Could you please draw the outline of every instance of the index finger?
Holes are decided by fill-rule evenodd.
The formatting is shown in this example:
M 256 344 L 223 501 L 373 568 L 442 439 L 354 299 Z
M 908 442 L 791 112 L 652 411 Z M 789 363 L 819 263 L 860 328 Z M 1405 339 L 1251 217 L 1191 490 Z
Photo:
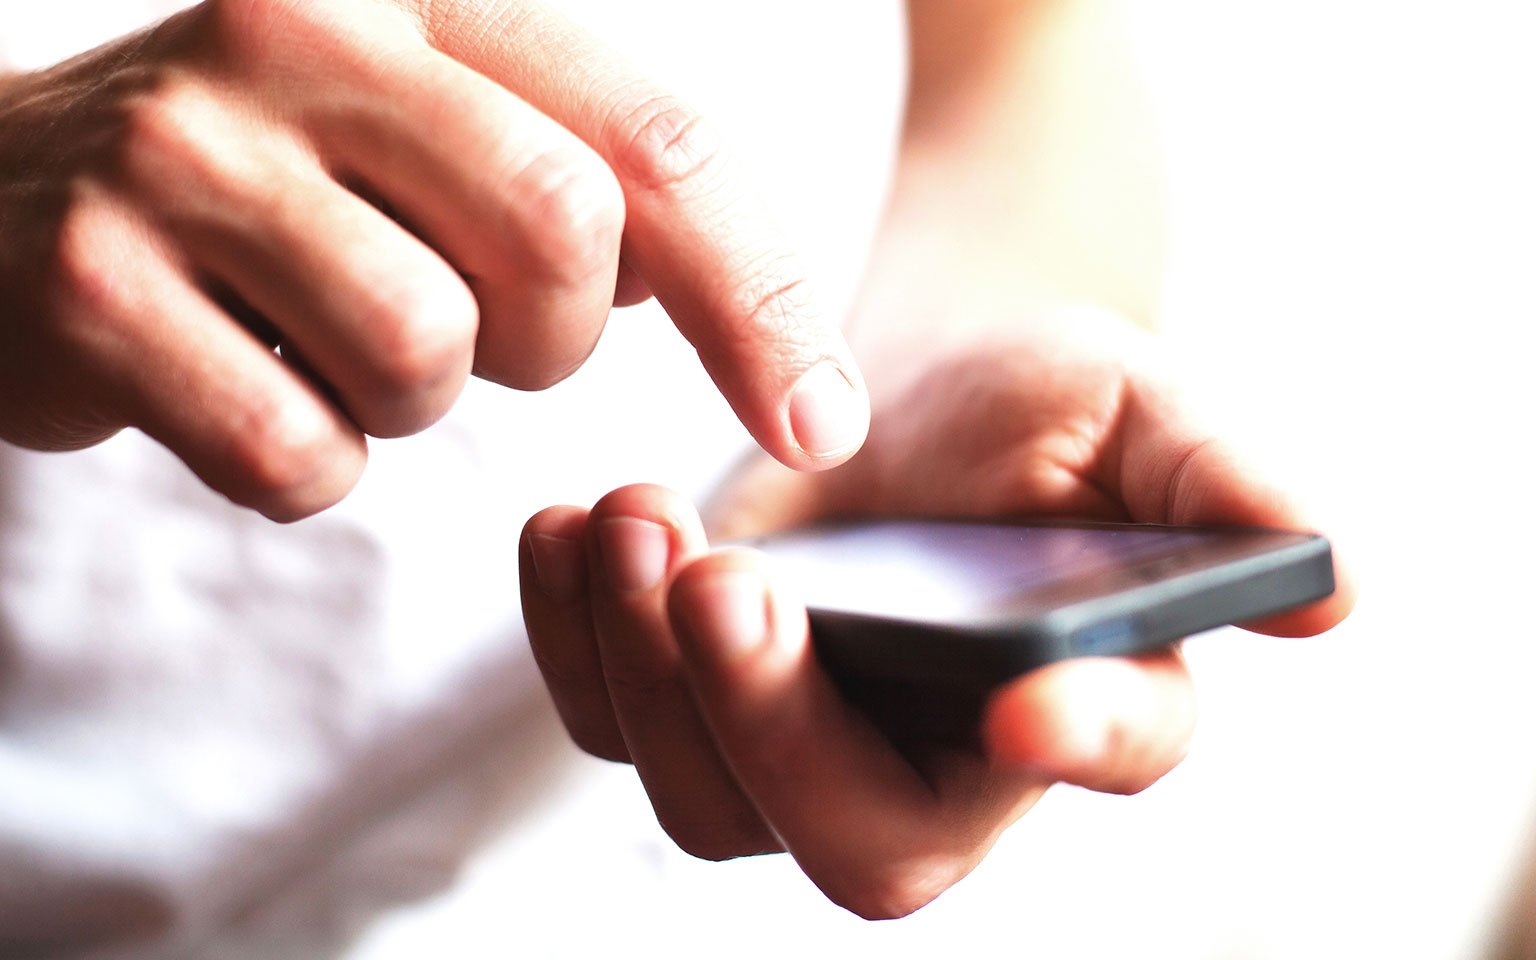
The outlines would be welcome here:
M 734 776 L 804 871 L 833 901 L 868 919 L 904 916 L 928 902 L 972 869 L 1002 830 L 1032 804 L 1046 786 L 1032 771 L 995 771 L 983 758 L 955 756 L 933 782 L 926 780 L 865 717 L 845 701 L 814 657 L 804 608 L 771 587 L 757 554 L 731 549 L 700 558 L 679 572 L 669 592 L 668 609 L 699 708 Z
M 429 42 L 523 97 L 593 147 L 612 168 L 622 186 L 627 209 L 623 258 L 642 278 L 699 355 L 707 371 L 750 433 L 776 459 L 798 469 L 820 469 L 842 463 L 862 445 L 869 424 L 869 403 L 862 377 L 835 322 L 820 313 L 799 260 L 786 248 L 768 216 L 748 190 L 719 139 L 705 121 L 682 102 L 623 65 L 611 51 L 553 13 L 525 3 L 496 4 L 488 11 L 470 0 L 443 0 L 419 5 Z

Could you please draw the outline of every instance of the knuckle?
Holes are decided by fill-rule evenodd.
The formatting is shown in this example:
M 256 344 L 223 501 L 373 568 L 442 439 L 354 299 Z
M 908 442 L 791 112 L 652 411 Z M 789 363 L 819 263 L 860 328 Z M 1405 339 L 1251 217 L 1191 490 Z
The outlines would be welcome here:
M 332 460 L 332 434 L 321 412 L 308 410 L 308 405 L 259 391 L 248 399 L 234 422 L 231 458 L 246 487 L 242 500 L 277 519 L 295 519 L 306 516 L 339 499 L 340 494 L 327 483 Z
M 169 75 L 159 79 L 153 86 L 131 97 L 123 106 L 118 162 L 124 175 L 134 183 L 153 185 L 203 183 L 222 179 L 216 143 L 227 139 L 209 134 L 225 129 L 209 96 L 195 80 Z
M 761 352 L 765 345 L 773 345 L 784 354 L 771 359 L 787 361 L 813 341 L 813 315 L 808 295 L 807 281 L 791 255 L 784 254 L 751 266 L 732 292 L 726 308 L 726 315 L 736 320 L 722 328 L 723 339 L 716 347 L 734 351 L 745 350 L 755 355 Z
M 648 190 L 672 189 L 706 180 L 724 159 L 724 149 L 718 134 L 703 117 L 674 97 L 665 94 L 646 96 L 637 103 L 626 103 L 612 110 L 607 135 L 608 151 L 624 181 Z
M 92 192 L 82 187 L 73 190 L 60 216 L 47 258 L 45 269 L 46 281 L 54 297 L 79 309 L 82 314 L 99 319 L 110 318 L 118 312 L 123 298 L 119 272 L 112 267 L 113 251 L 118 243 L 116 218 L 104 203 L 87 195 Z
M 614 271 L 625 222 L 626 209 L 622 190 L 611 169 L 597 156 L 584 148 L 558 149 L 541 155 L 515 175 L 513 189 L 539 233 L 528 249 L 529 268 L 538 278 L 573 286 Z
M 1189 522 L 1186 518 L 1199 516 L 1201 507 L 1211 489 L 1210 477 L 1214 474 L 1198 469 L 1219 452 L 1214 437 L 1204 437 L 1168 458 L 1165 462 L 1163 516 L 1164 522 L 1173 523 Z
M 371 350 L 370 365 L 379 389 L 392 396 L 418 394 L 466 371 L 473 349 L 478 314 L 472 297 L 461 285 L 412 281 L 374 284 L 369 302 L 360 306 L 359 322 Z

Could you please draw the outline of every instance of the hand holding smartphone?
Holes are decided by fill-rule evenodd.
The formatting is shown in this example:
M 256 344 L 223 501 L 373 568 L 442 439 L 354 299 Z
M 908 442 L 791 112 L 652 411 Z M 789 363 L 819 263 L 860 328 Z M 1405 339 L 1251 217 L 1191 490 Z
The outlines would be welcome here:
M 1263 529 L 1096 523 L 881 519 L 830 523 L 760 538 L 750 544 L 772 557 L 786 582 L 806 603 L 819 657 L 848 694 L 899 738 L 969 738 L 988 692 L 1023 672 L 1071 656 L 1129 654 L 1149 650 L 1215 627 L 1257 619 L 1327 597 L 1335 588 L 1329 541 L 1315 534 Z

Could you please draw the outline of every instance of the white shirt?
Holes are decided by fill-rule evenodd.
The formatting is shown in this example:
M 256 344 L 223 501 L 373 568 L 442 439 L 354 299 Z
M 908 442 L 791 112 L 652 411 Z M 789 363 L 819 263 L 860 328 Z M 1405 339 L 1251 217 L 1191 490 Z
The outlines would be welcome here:
M 133 432 L 84 452 L 47 456 L 0 445 L 0 956 L 309 956 L 340 940 L 380 908 L 442 885 L 513 798 L 529 795 L 567 758 L 528 656 L 517 603 L 516 538 L 526 516 L 552 502 L 586 503 L 619 484 L 645 479 L 700 495 L 747 442 L 688 348 L 654 305 L 614 314 L 597 354 L 571 381 L 540 395 L 521 395 L 474 382 L 445 421 L 413 439 L 374 443 L 364 481 L 341 506 L 295 526 L 276 526 L 207 492 L 172 455 Z M 900 3 L 830 6 L 811 0 L 758 5 L 580 1 L 569 10 L 713 116 L 763 177 L 763 186 L 820 273 L 831 309 L 848 303 L 884 196 L 900 109 L 903 69 Z M 179 3 L 60 0 L 6 8 L 0 65 L 40 67 L 172 11 Z M 527 770 L 507 770 L 507 754 L 530 758 Z

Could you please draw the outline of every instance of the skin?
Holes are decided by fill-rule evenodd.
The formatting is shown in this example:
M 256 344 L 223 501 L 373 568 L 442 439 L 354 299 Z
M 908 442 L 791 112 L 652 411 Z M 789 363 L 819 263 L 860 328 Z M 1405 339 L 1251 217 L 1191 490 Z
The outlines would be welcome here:
M 1019 157 L 1040 157 L 1052 140 L 1018 104 L 1041 91 L 1037 37 L 1062 38 L 1061 24 L 1035 16 L 1070 4 L 914 4 L 914 94 L 897 189 L 851 329 L 871 372 L 869 393 L 838 332 L 819 315 L 794 259 L 744 198 L 730 161 L 701 119 L 535 2 L 211 0 L 153 30 L 45 72 L 0 82 L 0 438 L 39 449 L 74 449 L 134 426 L 161 440 L 215 489 L 278 520 L 303 518 L 346 495 L 366 458 L 365 437 L 409 434 L 442 417 L 470 373 L 534 390 L 564 378 L 588 355 L 611 303 L 658 297 L 752 433 L 779 463 L 808 470 L 844 462 L 864 439 L 871 393 L 882 415 L 864 454 L 839 471 L 809 476 L 761 460 L 743 468 L 710 510 L 716 532 L 736 535 L 845 512 L 1075 515 L 1123 519 L 1309 526 L 1305 515 L 1197 424 L 1128 323 L 1050 304 L 1086 298 L 1141 319 L 1149 281 L 1133 269 L 1106 276 L 1059 253 L 1076 247 L 1147 263 L 1116 228 L 1084 243 L 1040 200 L 1045 179 L 1019 175 Z M 593 754 L 636 764 L 663 825 L 684 849 L 710 859 L 787 850 L 832 900 L 865 917 L 898 917 L 922 906 L 971 870 L 1000 834 L 1058 780 L 1123 793 L 1151 784 L 1183 756 L 1194 718 L 1191 684 L 1177 654 L 1060 663 L 998 691 L 986 715 L 983 752 L 905 754 L 838 695 L 810 652 L 803 611 L 747 551 L 711 552 L 697 511 L 671 492 L 644 486 L 619 489 L 591 508 L 553 507 L 531 518 L 520 543 L 524 608 L 536 656 L 572 738 Z M 1343 618 L 1352 600 L 1348 583 L 1333 599 L 1258 626 L 1275 633 L 1316 633 Z
M 536 656 L 572 739 L 593 755 L 635 764 L 663 826 L 683 849 L 711 860 L 787 849 L 831 900 L 869 919 L 902 916 L 922 906 L 974 868 L 999 835 L 1057 781 L 1114 793 L 1134 793 L 1155 782 L 1183 758 L 1196 718 L 1192 684 L 1176 649 L 1134 658 L 1096 658 L 1065 662 L 1033 672 L 995 692 L 985 717 L 983 752 L 905 755 L 839 695 L 811 652 L 803 607 L 777 589 L 759 556 L 745 550 L 710 551 L 697 513 L 675 493 L 635 485 L 615 491 L 588 509 L 552 507 L 529 520 L 522 542 L 524 608 Z M 760 461 L 742 471 L 715 506 L 720 536 L 736 537 L 834 515 L 1062 516 L 1152 522 L 1308 527 L 1304 513 L 1198 425 L 1152 366 L 1130 361 L 1143 334 L 1118 319 L 1073 314 L 1033 323 L 1026 334 L 935 359 L 878 407 L 866 451 L 841 470 L 809 478 Z M 1345 617 L 1354 596 L 1346 573 L 1339 591 L 1326 601 L 1253 626 L 1274 635 L 1311 635 Z
M 900 750 L 873 722 L 841 698 L 811 651 L 803 607 L 777 587 L 760 557 L 746 550 L 711 550 L 698 511 L 675 493 L 649 485 L 616 490 L 591 507 L 553 506 L 530 518 L 521 541 L 522 597 L 534 653 L 573 741 L 592 755 L 634 764 L 664 828 L 685 851 L 711 860 L 787 850 L 830 899 L 864 918 L 901 917 L 923 906 L 973 869 L 999 836 L 1056 781 L 1119 794 L 1140 791 L 1172 769 L 1186 753 L 1195 718 L 1193 685 L 1177 649 L 1133 658 L 1084 658 L 1039 669 L 994 692 L 985 715 L 979 751 Z M 1020 4 L 966 5 L 968 26 L 945 19 L 953 5 L 914 3 L 914 90 L 898 184 L 850 327 L 874 396 L 875 422 L 863 451 L 838 471 L 799 475 L 761 458 L 743 465 L 706 509 L 712 535 L 731 539 L 836 515 L 1034 516 L 1314 528 L 1304 509 L 1255 470 L 1186 405 L 1146 323 L 1157 290 L 1149 274 L 1035 257 L 1051 236 L 1093 233 L 1082 219 L 1040 217 L 1054 181 L 1020 176 L 1018 158 L 1055 148 L 1053 133 L 1018 103 L 1051 83 L 1027 68 L 1046 45 L 1095 33 L 1058 19 L 1022 15 Z M 1341 563 L 1335 596 L 1251 627 L 1275 635 L 1311 635 L 1346 617 L 1355 593 Z M 1083 248 L 1143 262 L 1141 248 L 1114 226 Z M 1134 166 L 1140 158 L 1133 139 L 1101 161 Z M 988 44 L 968 43 L 966 30 L 984 28 Z
M 0 95 L 0 438 L 43 451 L 82 448 L 132 426 L 162 441 L 214 489 L 279 521 L 303 518 L 336 502 L 355 484 L 366 457 L 365 435 L 394 437 L 422 430 L 448 411 L 471 372 L 518 389 L 542 389 L 568 376 L 590 353 L 612 304 L 659 298 L 749 430 L 776 459 L 802 470 L 834 466 L 856 451 L 868 427 L 868 401 L 860 374 L 837 327 L 820 315 L 795 258 L 749 201 L 728 154 L 702 118 L 538 2 L 367 0 L 210 0 L 159 26 L 44 72 L 5 79 Z

